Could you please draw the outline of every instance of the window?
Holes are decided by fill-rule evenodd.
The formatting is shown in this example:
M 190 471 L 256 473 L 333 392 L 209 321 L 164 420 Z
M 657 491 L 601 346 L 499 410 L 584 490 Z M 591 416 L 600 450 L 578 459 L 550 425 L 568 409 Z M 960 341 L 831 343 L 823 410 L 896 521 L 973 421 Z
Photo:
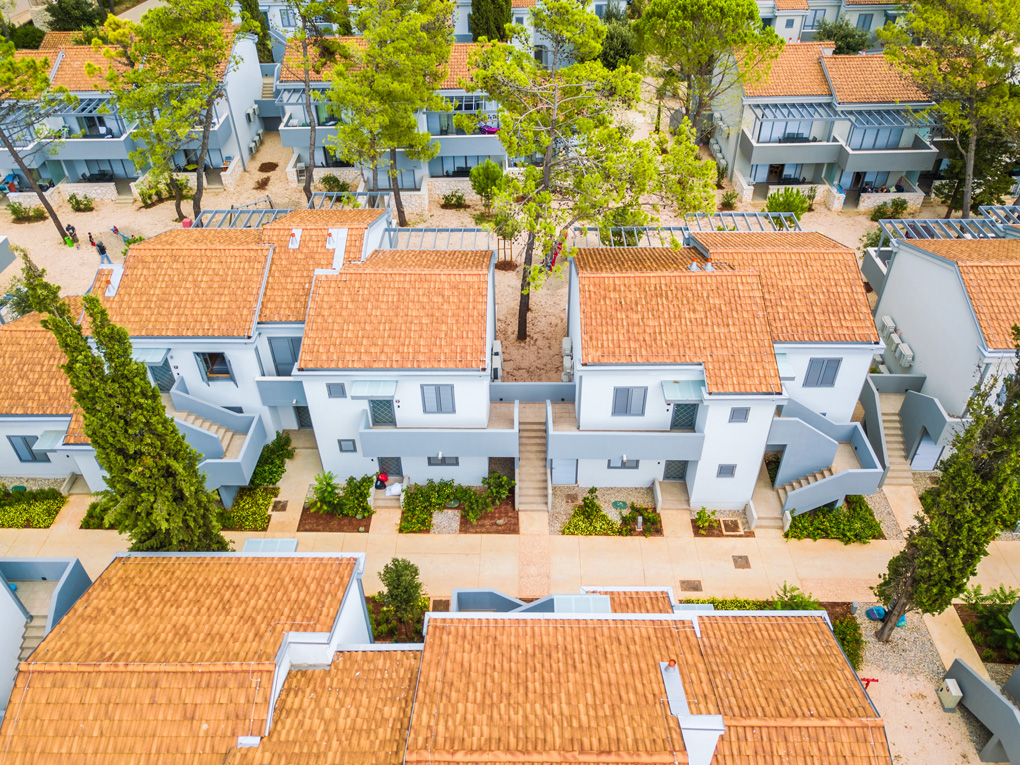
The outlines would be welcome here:
M 234 412 L 238 414 L 243 414 L 243 407 L 239 406 L 223 406 L 222 408 L 226 409 L 226 410 Z
M 616 460 L 610 459 L 607 464 L 608 469 L 637 469 L 639 466 L 639 460 L 624 460 L 620 459 Z
M 517 25 L 523 26 L 525 22 L 525 17 L 523 16 L 516 16 L 515 19 L 514 23 Z
M 200 372 L 205 380 L 228 380 L 233 381 L 232 370 L 225 354 L 212 352 L 195 353 L 196 359 Z
M 768 28 L 773 26 L 774 18 L 770 17 L 762 19 L 762 24 L 763 28 Z
M 856 27 L 866 31 L 870 31 L 873 23 L 873 14 L 858 14 Z
M 354 439 L 338 439 L 339 449 L 341 453 L 356 453 L 356 443 Z
M 820 22 L 825 19 L 825 9 L 809 11 L 805 24 L 805 30 L 815 30 Z
M 344 383 L 327 383 L 327 394 L 329 398 L 346 398 L 346 391 Z
M 996 397 L 995 405 L 1000 408 L 1005 405 L 1007 397 L 1007 388 L 1014 376 L 1013 374 L 1007 374 L 1004 378 Z
M 698 408 L 698 404 L 681 403 L 677 403 L 673 405 L 670 430 L 693 431 L 696 427 Z
M 734 423 L 748 423 L 750 407 L 735 407 L 730 409 L 729 422 Z
M 643 416 L 645 412 L 645 401 L 648 387 L 614 387 L 612 416 Z
M 288 338 L 282 337 L 273 337 L 268 340 L 277 376 L 290 376 L 300 355 L 301 337 Z
M 595 4 L 595 11 L 596 15 L 599 19 L 603 19 L 605 15 L 606 9 L 606 4 L 600 4 Z
M 294 11 L 290 9 L 280 9 L 281 26 L 285 28 L 292 28 L 296 26 L 296 19 Z
M 736 466 L 735 464 L 719 464 L 717 471 L 717 477 L 722 478 L 731 478 L 735 476 Z
M 8 439 L 17 455 L 20 462 L 50 462 L 49 456 L 44 452 L 35 452 L 32 448 L 38 439 L 36 436 L 8 436 Z
M 429 466 L 459 466 L 459 457 L 428 457 L 427 460 Z
M 451 414 L 455 412 L 453 385 L 422 385 L 423 413 L 434 413 Z
M 904 131 L 900 128 L 866 128 L 854 127 L 849 140 L 849 149 L 895 149 L 899 147 Z
M 839 370 L 841 359 L 837 358 L 810 358 L 806 377 L 804 383 L 804 387 L 833 387 Z
M 791 18 L 785 20 L 785 28 L 787 29 L 791 29 L 794 27 L 795 23 L 795 19 Z

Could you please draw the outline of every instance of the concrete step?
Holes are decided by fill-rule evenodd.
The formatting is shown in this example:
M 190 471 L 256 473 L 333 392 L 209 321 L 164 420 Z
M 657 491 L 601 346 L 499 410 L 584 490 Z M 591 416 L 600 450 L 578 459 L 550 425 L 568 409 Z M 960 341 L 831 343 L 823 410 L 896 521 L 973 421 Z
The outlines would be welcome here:
M 756 529 L 775 529 L 782 530 L 783 525 L 782 518 L 777 518 L 773 517 L 765 518 L 760 517 L 756 523 Z

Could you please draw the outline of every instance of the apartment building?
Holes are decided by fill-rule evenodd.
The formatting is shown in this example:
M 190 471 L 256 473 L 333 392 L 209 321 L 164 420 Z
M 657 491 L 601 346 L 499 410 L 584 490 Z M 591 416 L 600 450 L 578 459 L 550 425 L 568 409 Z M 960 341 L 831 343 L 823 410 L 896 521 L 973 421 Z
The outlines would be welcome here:
M 770 26 L 788 43 L 812 42 L 820 21 L 834 22 L 844 18 L 848 24 L 871 33 L 871 49 L 879 48 L 876 31 L 888 23 L 894 23 L 904 14 L 903 4 L 868 0 L 758 0 L 758 9 L 764 25 Z

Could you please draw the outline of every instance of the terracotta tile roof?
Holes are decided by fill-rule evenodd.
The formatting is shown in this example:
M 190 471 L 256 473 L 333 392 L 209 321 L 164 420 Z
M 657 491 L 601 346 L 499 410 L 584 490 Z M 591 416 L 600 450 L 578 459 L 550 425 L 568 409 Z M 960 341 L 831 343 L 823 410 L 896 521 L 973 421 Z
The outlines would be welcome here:
M 511 4 L 512 8 L 520 9 L 525 8 L 533 8 L 537 6 L 537 0 L 511 0 Z
M 377 250 L 363 263 L 357 265 L 361 268 L 368 268 L 380 270 L 421 271 L 470 270 L 487 269 L 492 258 L 492 252 L 469 250 L 462 251 L 428 250 Z
M 71 46 L 75 38 L 81 36 L 81 32 L 67 31 L 48 31 L 44 36 L 39 46 L 38 50 L 51 50 Z
M 646 273 L 586 273 L 582 270 L 579 276 L 582 364 L 703 364 L 709 392 L 777 393 L 782 391 L 759 277 L 756 273 L 685 271 Z
M 823 55 L 823 46 L 818 43 L 787 43 L 778 57 L 772 64 L 767 77 L 746 83 L 743 87 L 745 95 L 749 97 L 831 97 L 831 91 L 819 60 Z
M 1012 326 L 1020 324 L 1020 262 L 1006 264 L 972 263 L 958 264 L 961 275 L 988 348 L 1005 350 L 1014 348 Z
M 50 83 L 54 86 L 64 87 L 73 92 L 107 92 L 106 84 L 102 73 L 90 77 L 86 72 L 86 64 L 90 63 L 100 67 L 105 71 L 112 65 L 122 70 L 126 68 L 123 64 L 114 64 L 100 52 L 95 51 L 91 46 L 69 46 L 60 48 L 62 57 Z
M 589 594 L 607 595 L 610 599 L 611 608 L 613 613 L 673 613 L 672 603 L 666 590 L 654 591 L 619 591 L 615 590 L 605 591 L 590 590 Z
M 608 248 L 587 248 L 575 250 L 573 259 L 579 272 L 589 273 L 670 272 L 687 269 L 694 262 L 704 265 L 705 259 L 695 247 L 684 247 L 676 249 L 660 247 L 612 247 Z
M 343 261 L 347 263 L 360 260 L 363 255 L 365 228 L 385 214 L 385 210 L 356 209 L 352 210 L 297 210 L 275 220 L 262 229 L 261 242 L 275 246 L 259 318 L 259 322 L 287 322 L 304 321 L 315 270 L 333 268 L 334 252 L 326 249 L 326 239 L 330 228 L 346 228 L 347 236 Z M 299 247 L 291 249 L 289 245 L 291 232 L 296 228 L 302 229 Z
M 261 243 L 261 230 L 176 229 L 133 245 L 125 261 L 123 274 L 115 295 L 107 297 L 97 289 L 112 321 L 127 328 L 132 336 L 223 337 L 245 337 L 251 334 L 271 247 Z
M 117 557 L 31 655 L 28 665 L 43 663 L 102 663 L 135 664 L 243 662 L 273 662 L 284 632 L 294 630 L 314 632 L 330 630 L 355 567 L 354 558 L 320 557 L 150 557 Z M 163 597 L 169 582 L 173 582 L 173 597 Z
M 71 387 L 61 365 L 66 363 L 66 357 L 51 332 L 40 325 L 42 314 L 32 313 L 0 327 L 0 416 L 13 415 L 71 415 L 75 408 Z M 81 298 L 68 298 L 72 314 L 76 319 L 81 313 Z
M 459 81 L 469 77 L 468 59 L 472 50 L 479 45 L 475 43 L 453 43 L 447 66 L 447 75 L 437 89 L 460 89 Z M 300 41 L 291 38 L 288 43 L 279 78 L 281 82 L 303 82 L 304 78 Z M 366 43 L 363 37 L 340 37 L 334 39 L 348 46 L 364 48 Z M 330 78 L 330 68 L 327 64 L 312 80 L 316 82 L 327 82 Z M 317 51 L 310 48 L 309 55 L 312 73 L 320 66 Z
M 881 54 L 860 55 L 833 55 L 823 57 L 822 63 L 828 75 L 836 101 L 842 104 L 869 103 L 926 103 L 930 99 L 918 88 L 910 82 Z
M 485 369 L 486 361 L 488 274 L 491 250 L 470 253 L 446 252 L 441 254 L 456 264 L 443 269 L 392 265 L 393 256 L 372 254 L 364 263 L 345 266 L 339 273 L 315 277 L 298 367 L 302 369 L 397 369 L 406 368 Z M 400 258 L 434 258 L 436 252 L 418 253 L 404 251 Z
M 76 408 L 73 413 L 64 438 L 64 443 L 71 445 L 86 445 L 90 444 L 90 439 L 84 434 L 84 420 L 82 411 Z
M 402 765 L 421 654 L 418 650 L 377 650 L 373 651 L 345 651 L 337 653 L 329 668 L 293 670 L 288 675 L 275 707 L 273 727 L 257 747 L 232 750 L 228 765 L 264 765 L 341 762 L 353 765 Z
M 777 11 L 808 10 L 809 6 L 807 0 L 775 0 L 775 6 Z
M 909 239 L 909 245 L 959 263 L 1020 263 L 1020 239 L 971 239 L 943 240 L 933 239 L 929 240 Z
M 37 765 L 41 763 L 101 762 L 105 765 L 136 765 L 144 763 L 188 763 L 192 765 L 219 765 L 241 735 L 260 735 L 265 727 L 275 665 L 271 662 L 258 664 L 125 666 L 95 665 L 21 665 L 11 699 L 11 706 L 0 730 L 0 757 L 5 765 Z
M 807 232 L 747 233 L 736 232 L 700 233 L 692 234 L 712 255 L 714 263 L 731 266 L 741 271 L 752 270 L 760 273 L 773 339 L 777 342 L 879 342 L 854 251 L 820 234 Z
M 844 4 L 849 6 L 862 5 L 899 6 L 901 3 L 894 0 L 842 0 Z

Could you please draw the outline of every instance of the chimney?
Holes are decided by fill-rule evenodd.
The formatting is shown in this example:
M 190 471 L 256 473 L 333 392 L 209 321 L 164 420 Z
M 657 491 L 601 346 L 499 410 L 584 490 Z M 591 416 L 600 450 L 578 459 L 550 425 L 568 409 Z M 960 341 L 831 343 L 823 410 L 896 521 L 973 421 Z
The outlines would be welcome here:
M 326 239 L 326 249 L 333 251 L 332 269 L 337 270 L 343 268 L 348 234 L 347 228 L 329 228 Z
M 659 663 L 670 713 L 678 719 L 688 757 L 689 765 L 710 765 L 713 759 L 718 740 L 725 731 L 722 715 L 691 714 L 676 661 L 671 660 Z
M 300 246 L 300 242 L 302 233 L 302 229 L 292 229 L 289 240 L 289 245 L 288 245 L 290 249 L 296 249 Z
M 702 270 L 696 262 L 692 262 L 689 267 L 689 271 L 696 272 Z

